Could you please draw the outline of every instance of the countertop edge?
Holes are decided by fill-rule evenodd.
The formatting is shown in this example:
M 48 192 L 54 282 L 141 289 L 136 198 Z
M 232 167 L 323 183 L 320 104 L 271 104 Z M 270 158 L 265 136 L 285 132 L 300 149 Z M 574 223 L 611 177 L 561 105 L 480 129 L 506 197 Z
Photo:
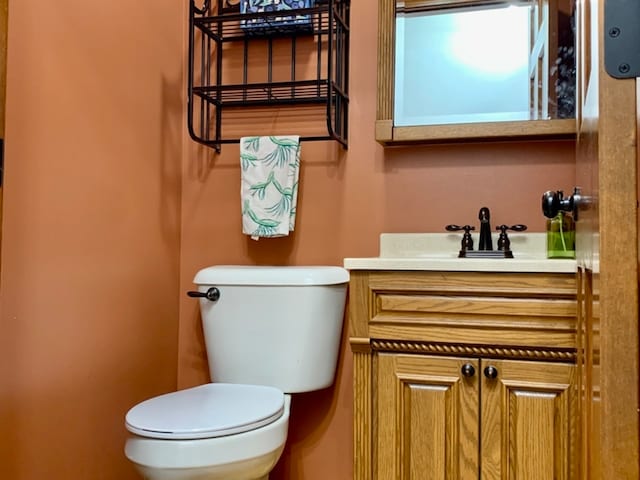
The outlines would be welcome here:
M 384 270 L 445 271 L 488 272 L 543 273 L 577 273 L 577 260 L 565 259 L 471 259 L 448 258 L 438 259 L 370 257 L 368 258 L 344 258 L 343 267 L 349 270 Z

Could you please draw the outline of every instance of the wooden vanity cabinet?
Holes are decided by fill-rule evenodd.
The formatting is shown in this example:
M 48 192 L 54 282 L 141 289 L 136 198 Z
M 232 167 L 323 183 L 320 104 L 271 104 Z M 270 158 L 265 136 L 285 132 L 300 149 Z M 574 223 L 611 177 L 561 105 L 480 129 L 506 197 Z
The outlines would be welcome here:
M 571 274 L 517 273 L 352 271 L 349 307 L 351 343 L 354 355 L 355 417 L 355 458 L 354 479 L 365 480 L 414 479 L 481 480 L 575 479 L 577 417 L 575 276 Z

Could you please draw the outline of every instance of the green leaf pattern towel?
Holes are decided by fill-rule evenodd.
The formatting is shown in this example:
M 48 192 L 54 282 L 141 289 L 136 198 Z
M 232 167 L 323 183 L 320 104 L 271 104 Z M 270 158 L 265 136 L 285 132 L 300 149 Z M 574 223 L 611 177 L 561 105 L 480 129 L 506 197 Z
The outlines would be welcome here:
M 249 235 L 255 240 L 261 237 L 279 237 L 288 235 L 294 228 L 295 224 L 300 158 L 300 145 L 298 136 L 277 136 L 259 137 L 241 137 L 240 144 L 242 216 L 243 233 Z

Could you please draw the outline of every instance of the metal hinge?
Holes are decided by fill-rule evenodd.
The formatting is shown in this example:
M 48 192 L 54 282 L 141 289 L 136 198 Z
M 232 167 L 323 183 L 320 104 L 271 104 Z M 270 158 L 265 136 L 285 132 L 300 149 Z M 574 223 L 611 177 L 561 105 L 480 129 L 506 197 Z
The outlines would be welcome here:
M 615 78 L 632 78 L 640 76 L 640 0 L 605 0 L 604 30 L 604 58 L 605 68 L 608 74 Z

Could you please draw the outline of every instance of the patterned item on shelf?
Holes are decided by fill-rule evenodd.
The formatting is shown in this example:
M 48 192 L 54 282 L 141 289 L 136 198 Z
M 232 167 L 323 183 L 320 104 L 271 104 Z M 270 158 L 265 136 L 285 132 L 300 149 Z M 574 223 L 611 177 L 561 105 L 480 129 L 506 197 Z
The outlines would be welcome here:
M 241 20 L 241 28 L 247 33 L 267 34 L 271 33 L 286 32 L 311 29 L 311 14 L 292 14 L 294 10 L 302 8 L 310 8 L 314 6 L 316 0 L 240 0 L 240 10 L 241 14 L 267 14 L 254 18 L 250 18 Z M 287 12 L 287 15 L 274 15 L 270 12 Z
M 257 240 L 261 237 L 279 237 L 288 235 L 294 228 L 295 224 L 300 158 L 300 145 L 298 136 L 273 136 L 263 137 L 241 137 L 240 144 L 242 219 L 243 234 L 250 235 L 252 239 Z

